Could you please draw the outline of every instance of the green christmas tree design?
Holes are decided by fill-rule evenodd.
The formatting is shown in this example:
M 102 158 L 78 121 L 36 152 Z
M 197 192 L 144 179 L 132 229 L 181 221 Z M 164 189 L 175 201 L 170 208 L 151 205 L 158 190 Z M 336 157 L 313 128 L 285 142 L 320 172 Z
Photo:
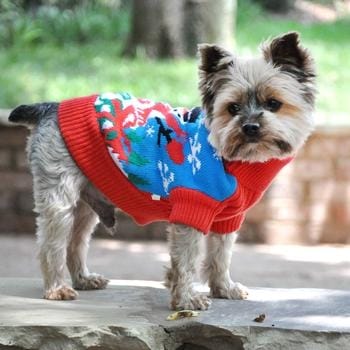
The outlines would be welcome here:
M 134 184 L 137 185 L 149 185 L 149 182 L 141 177 L 135 174 L 129 173 L 128 175 L 128 179 Z

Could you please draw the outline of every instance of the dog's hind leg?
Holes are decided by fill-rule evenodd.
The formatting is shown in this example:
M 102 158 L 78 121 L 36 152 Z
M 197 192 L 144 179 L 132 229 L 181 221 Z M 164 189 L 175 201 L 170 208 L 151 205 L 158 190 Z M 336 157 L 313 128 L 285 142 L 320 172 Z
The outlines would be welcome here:
M 215 298 L 238 299 L 246 299 L 248 295 L 248 289 L 239 283 L 236 283 L 231 280 L 230 273 L 230 268 L 232 253 L 232 248 L 237 236 L 235 233 L 227 234 L 218 234 L 210 233 L 207 238 L 207 254 L 203 266 L 202 273 L 203 281 L 208 281 L 210 289 L 210 296 Z
M 87 254 L 89 246 L 90 237 L 93 232 L 96 225 L 99 221 L 98 216 L 84 200 L 80 199 L 75 209 L 74 224 L 70 242 L 67 251 L 67 265 L 70 272 L 74 288 L 82 290 L 99 289 L 105 288 L 109 281 L 102 276 L 94 273 L 90 273 L 86 264 Z
M 171 295 L 171 308 L 177 310 L 186 309 L 197 310 L 195 309 L 206 310 L 210 305 L 211 301 L 205 296 L 195 291 L 193 284 L 196 273 L 198 262 L 200 243 L 203 234 L 194 229 L 181 225 L 171 225 L 169 229 L 169 239 L 171 262 L 171 267 L 167 271 L 165 284 L 170 289 Z
M 73 227 L 75 206 L 79 196 L 79 186 L 74 192 L 72 189 L 72 181 L 66 177 L 60 179 L 56 177 L 57 183 L 52 176 L 50 186 L 46 186 L 42 180 L 40 185 L 37 183 L 35 187 L 35 199 L 36 205 L 35 209 L 39 214 L 37 221 L 37 238 L 39 246 L 39 257 L 44 280 L 44 286 L 45 290 L 44 295 L 45 299 L 62 300 L 76 299 L 77 293 L 65 283 L 64 276 L 64 271 L 66 263 L 66 255 L 67 247 Z M 66 181 L 71 183 L 67 189 Z
M 86 180 L 70 156 L 59 133 L 55 114 L 41 120 L 38 127 L 34 129 L 28 145 L 28 152 L 33 178 L 35 207 L 35 211 L 39 214 L 37 218 L 37 239 L 39 247 L 39 256 L 44 282 L 44 298 L 54 300 L 66 300 L 76 298 L 77 292 L 66 284 L 64 277 L 67 247 L 73 229 L 75 208 L 80 196 L 80 191 Z

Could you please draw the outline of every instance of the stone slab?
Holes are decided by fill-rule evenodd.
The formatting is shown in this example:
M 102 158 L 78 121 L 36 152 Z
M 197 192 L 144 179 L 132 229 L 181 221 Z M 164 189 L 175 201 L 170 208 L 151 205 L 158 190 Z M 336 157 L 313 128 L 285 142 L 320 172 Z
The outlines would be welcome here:
M 350 292 L 335 290 L 313 289 L 285 289 L 251 288 L 249 299 L 244 301 L 238 301 L 214 299 L 210 310 L 201 312 L 198 317 L 167 322 L 166 317 L 172 312 L 168 309 L 169 295 L 160 282 L 112 280 L 107 290 L 80 292 L 79 299 L 74 301 L 49 301 L 41 299 L 42 292 L 40 279 L 28 279 L 2 278 L 0 282 L 0 349 L 38 349 L 43 350 L 50 349 L 140 349 L 165 350 L 238 349 L 243 350 L 260 349 L 350 349 Z M 260 314 L 266 314 L 265 322 L 259 323 L 252 321 Z M 201 291 L 206 292 L 205 287 L 197 286 Z

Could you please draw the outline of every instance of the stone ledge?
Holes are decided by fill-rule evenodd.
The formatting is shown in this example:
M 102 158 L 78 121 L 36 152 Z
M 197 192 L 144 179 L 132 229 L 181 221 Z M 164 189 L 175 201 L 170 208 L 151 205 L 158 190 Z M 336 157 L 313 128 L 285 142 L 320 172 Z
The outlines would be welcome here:
M 11 109 L 0 109 L 0 125 L 10 126 L 14 126 L 15 125 L 9 122 L 8 123 L 8 119 L 10 112 L 13 110 Z
M 350 342 L 350 292 L 334 290 L 308 289 L 276 289 L 252 288 L 249 300 L 243 301 L 231 301 L 215 299 L 210 310 L 200 313 L 199 317 L 174 321 L 165 320 L 170 312 L 167 307 L 169 297 L 161 283 L 144 281 L 120 281 L 114 280 L 106 290 L 81 292 L 77 301 L 55 302 L 41 299 L 41 281 L 32 279 L 0 279 L 0 349 L 66 349 L 112 349 L 141 350 L 145 349 L 160 350 L 209 350 L 298 349 L 347 349 Z M 257 323 L 252 320 L 263 312 L 266 316 L 264 323 Z

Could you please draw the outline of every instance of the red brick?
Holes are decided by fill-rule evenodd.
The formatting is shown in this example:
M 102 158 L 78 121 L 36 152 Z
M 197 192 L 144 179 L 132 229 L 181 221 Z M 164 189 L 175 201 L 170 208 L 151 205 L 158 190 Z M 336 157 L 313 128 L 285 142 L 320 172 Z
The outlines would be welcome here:
M 302 197 L 303 191 L 303 187 L 301 182 L 296 182 L 291 178 L 285 183 L 281 184 L 283 183 L 273 182 L 273 183 L 265 195 L 267 199 L 278 198 L 284 198 L 291 199 L 289 198 L 297 199 L 301 197 Z
M 5 148 L 6 149 L 0 149 L 0 169 L 8 169 L 11 167 L 12 159 L 11 151 L 10 150 Z
M 265 242 L 269 244 L 293 244 L 300 243 L 301 239 L 300 234 L 300 226 L 294 221 L 285 221 L 281 222 L 280 220 L 266 220 L 264 223 L 264 232 Z
M 349 134 L 346 138 L 342 138 L 338 139 L 337 150 L 337 154 L 336 152 L 335 156 L 346 157 L 350 157 L 350 132 Z
M 19 172 L 5 171 L 1 171 L 0 174 L 0 191 L 12 188 L 16 191 L 19 190 L 28 190 L 32 189 L 32 177 L 29 172 Z
M 16 169 L 22 170 L 26 170 L 29 169 L 28 164 L 28 162 L 26 154 L 24 150 L 17 150 L 15 153 L 15 159 Z
M 4 190 L 0 191 L 0 212 L 5 212 L 5 211 L 9 212 L 14 210 L 15 204 L 14 192 L 9 189 L 8 190 Z
M 29 134 L 29 130 L 26 128 L 22 126 L 14 127 L 8 127 L 1 125 L 0 126 L 0 148 L 11 146 L 20 146 L 24 148 L 25 148 L 26 143 L 28 134 Z
M 336 167 L 335 180 L 340 181 L 340 180 L 345 181 L 350 181 L 350 157 L 346 158 L 345 157 L 341 157 L 336 159 Z
M 333 138 L 321 138 L 323 139 L 318 139 L 312 140 L 308 146 L 307 153 L 307 157 L 318 158 L 322 158 L 326 157 L 328 158 L 336 156 L 338 154 L 339 150 L 338 140 Z
M 303 219 L 303 214 L 298 205 L 298 202 L 292 199 L 280 198 L 275 198 L 270 200 L 268 206 L 266 210 L 266 216 L 264 219 L 280 220 L 284 221 L 285 220 L 293 220 L 298 221 Z
M 294 165 L 294 175 L 296 179 L 294 181 L 297 179 L 300 181 L 305 180 L 312 180 L 332 178 L 334 175 L 334 170 L 332 165 L 331 160 L 326 158 L 326 159 L 315 160 L 315 159 L 311 160 L 301 159 L 295 160 Z
M 21 192 L 17 193 L 16 198 L 16 207 L 15 209 L 17 213 L 32 213 L 33 211 L 34 205 L 34 201 L 32 192 L 30 192 L 24 191 L 26 192 Z
M 0 222 L 0 232 L 7 233 L 35 233 L 35 214 L 27 215 L 18 215 L 11 213 L 4 213 L 0 212 L 1 219 Z
M 310 200 L 313 201 L 320 201 L 320 200 L 324 202 L 328 200 L 331 196 L 334 189 L 335 183 L 334 179 L 325 179 L 327 180 L 312 181 L 310 185 Z
M 263 199 L 260 202 L 247 212 L 246 219 L 253 222 L 262 222 L 266 217 L 266 212 L 268 209 L 268 201 Z

